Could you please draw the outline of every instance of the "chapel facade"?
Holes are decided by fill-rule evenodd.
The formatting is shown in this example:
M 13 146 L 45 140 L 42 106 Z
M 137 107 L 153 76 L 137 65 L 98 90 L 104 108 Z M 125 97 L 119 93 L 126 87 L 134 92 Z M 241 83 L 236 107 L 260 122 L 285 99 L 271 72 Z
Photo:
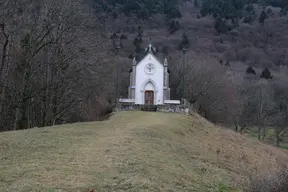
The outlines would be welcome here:
M 177 104 L 181 101 L 174 100 L 170 100 L 170 95 L 169 78 L 170 72 L 168 68 L 168 61 L 166 56 L 163 62 L 162 62 L 156 57 L 155 52 L 156 54 L 156 49 L 150 44 L 145 50 L 145 55 L 141 60 L 137 61 L 135 57 L 133 60 L 132 67 L 129 72 L 130 76 L 130 85 L 128 88 L 128 99 L 119 99 L 119 102 L 136 104 L 143 105 L 147 104 L 152 105 Z

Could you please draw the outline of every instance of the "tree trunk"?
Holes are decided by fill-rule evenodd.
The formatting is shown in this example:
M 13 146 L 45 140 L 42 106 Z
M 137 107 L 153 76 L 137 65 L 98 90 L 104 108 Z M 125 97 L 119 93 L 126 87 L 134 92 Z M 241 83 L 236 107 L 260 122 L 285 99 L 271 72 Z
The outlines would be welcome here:
M 220 43 L 223 44 L 224 43 L 223 39 L 223 35 L 224 34 L 220 33 Z
M 262 140 L 264 140 L 267 134 L 266 126 L 265 128 L 264 126 L 263 133 Z
M 280 147 L 280 138 L 279 133 L 276 133 L 276 141 L 277 147 Z
M 9 36 L 5 34 L 4 30 L 4 26 L 2 29 L 2 34 L 4 35 L 5 39 L 4 44 L 2 50 L 2 56 L 1 61 L 2 61 L 1 65 L 0 74 L 0 87 L 2 87 L 0 91 L 0 114 L 2 114 L 3 109 L 4 105 L 6 88 L 7 82 L 7 78 L 9 70 L 9 65 L 7 61 L 6 71 L 5 69 L 5 65 L 7 56 L 9 41 Z
M 240 129 L 240 134 L 243 135 L 244 134 L 244 130 L 246 127 L 246 125 L 243 125 Z
M 15 115 L 14 126 L 14 130 L 17 130 L 19 126 L 19 121 L 22 117 L 23 109 L 23 103 L 25 99 L 24 98 L 25 92 L 27 87 L 27 83 L 28 79 L 27 81 L 28 69 L 30 67 L 26 67 L 22 78 L 22 83 L 21 87 L 20 96 L 17 101 L 17 106 Z
M 4 68 L 7 54 L 7 50 L 9 42 L 9 37 L 5 32 L 5 24 L 2 24 L 1 27 L 1 32 L 4 37 L 4 41 L 2 51 L 1 66 L 0 70 L 0 74 L 3 75 L 2 72 Z
M 13 130 L 16 131 L 18 129 L 19 119 L 19 113 L 20 107 L 17 107 L 16 110 L 14 124 L 13 128 L 14 126 Z
M 262 139 L 261 138 L 261 127 L 258 127 L 258 140 Z

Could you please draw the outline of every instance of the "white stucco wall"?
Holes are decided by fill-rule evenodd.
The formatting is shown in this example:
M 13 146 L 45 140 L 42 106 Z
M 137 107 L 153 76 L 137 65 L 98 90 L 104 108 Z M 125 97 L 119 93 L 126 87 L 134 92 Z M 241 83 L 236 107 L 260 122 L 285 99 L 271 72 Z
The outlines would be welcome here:
M 163 91 L 164 71 L 164 66 L 160 63 L 157 60 L 154 55 L 153 55 L 149 53 L 137 64 L 136 69 L 136 85 L 135 100 L 135 104 L 143 104 L 145 103 L 144 98 L 144 94 L 145 90 L 154 90 L 154 104 L 157 105 L 162 105 L 163 103 Z M 146 74 L 144 69 L 147 63 L 153 63 L 156 69 L 155 73 L 151 75 Z M 150 80 L 156 84 L 156 87 L 153 88 L 153 84 L 150 84 L 146 86 L 146 83 Z

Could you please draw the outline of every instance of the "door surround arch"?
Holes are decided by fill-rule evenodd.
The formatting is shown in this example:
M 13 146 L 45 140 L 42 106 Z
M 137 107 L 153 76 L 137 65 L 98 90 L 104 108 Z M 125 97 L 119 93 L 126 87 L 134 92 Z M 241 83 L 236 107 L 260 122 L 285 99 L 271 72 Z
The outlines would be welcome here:
M 141 89 L 142 101 L 144 103 L 146 103 L 146 91 L 147 91 L 149 95 L 147 96 L 152 100 L 153 104 L 152 102 L 153 105 L 158 104 L 156 103 L 157 99 L 156 99 L 157 97 L 158 89 L 157 85 L 154 80 L 153 80 L 149 78 L 150 79 L 148 79 L 142 83 L 141 87 L 140 91 Z M 147 85 L 149 84 L 150 82 L 153 86 L 154 90 L 148 89 L 150 90 L 145 90 L 146 86 Z M 150 98 L 153 97 L 153 100 Z

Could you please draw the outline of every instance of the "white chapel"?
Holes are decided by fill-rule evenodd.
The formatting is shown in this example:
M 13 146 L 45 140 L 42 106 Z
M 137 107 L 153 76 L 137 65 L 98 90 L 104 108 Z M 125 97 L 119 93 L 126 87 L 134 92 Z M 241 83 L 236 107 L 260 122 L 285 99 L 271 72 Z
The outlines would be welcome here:
M 143 105 L 148 104 L 153 105 L 176 104 L 180 104 L 180 101 L 176 100 L 170 100 L 170 96 L 169 79 L 170 72 L 168 68 L 168 62 L 166 56 L 163 62 L 159 61 L 155 55 L 156 49 L 150 44 L 148 48 L 146 48 L 144 57 L 138 63 L 135 58 L 133 59 L 132 68 L 129 72 L 130 74 L 130 85 L 128 88 L 128 98 L 126 99 L 121 98 L 119 101 L 121 103 L 129 103 Z

